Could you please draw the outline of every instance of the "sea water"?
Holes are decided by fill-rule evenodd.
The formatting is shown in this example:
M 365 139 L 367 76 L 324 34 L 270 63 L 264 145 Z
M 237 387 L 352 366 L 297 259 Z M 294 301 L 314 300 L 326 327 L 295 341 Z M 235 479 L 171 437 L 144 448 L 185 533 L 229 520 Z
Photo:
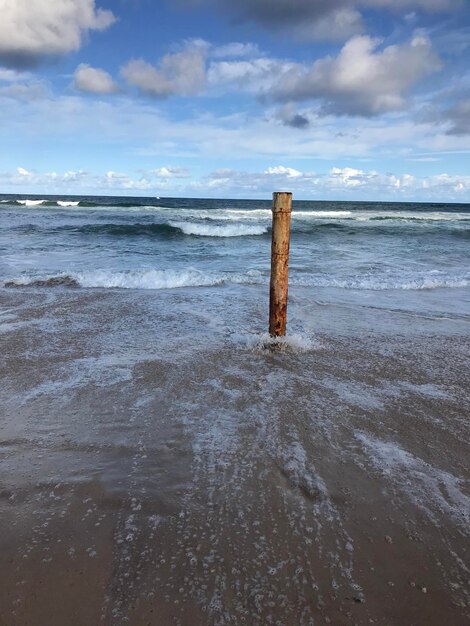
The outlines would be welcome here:
M 73 286 L 84 289 L 179 290 L 186 304 L 193 300 L 198 307 L 203 288 L 207 311 L 218 303 L 223 308 L 229 302 L 266 304 L 270 265 L 271 202 L 267 200 L 235 200 L 111 197 L 50 197 L 0 196 L 0 285 L 42 287 Z M 344 315 L 338 317 L 335 327 L 353 326 L 365 318 L 368 309 L 379 308 L 407 315 L 460 319 L 468 314 L 470 275 L 470 204 L 438 204 L 322 202 L 294 201 L 289 275 L 292 329 L 308 332 L 328 325 L 329 314 L 319 310 L 312 321 L 312 306 L 346 307 Z M 249 330 L 263 330 L 265 321 L 245 319 Z

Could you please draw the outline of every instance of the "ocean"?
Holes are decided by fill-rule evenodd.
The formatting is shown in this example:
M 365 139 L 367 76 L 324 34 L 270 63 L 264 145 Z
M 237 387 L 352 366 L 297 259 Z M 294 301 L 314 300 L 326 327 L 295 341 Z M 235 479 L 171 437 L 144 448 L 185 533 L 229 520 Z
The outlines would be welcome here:
M 251 319 L 245 319 L 242 327 L 229 318 L 225 321 L 227 331 L 260 332 L 266 325 L 262 310 L 269 280 L 271 201 L 134 198 L 127 197 L 23 198 L 0 196 L 1 236 L 0 281 L 24 285 L 67 285 L 90 289 L 177 290 L 189 305 L 203 293 L 207 308 L 235 298 L 240 305 L 262 307 Z M 290 282 L 292 303 L 301 300 L 303 304 L 291 312 L 290 325 L 292 330 L 310 335 L 318 317 L 305 313 L 316 303 L 360 307 L 364 315 L 368 307 L 393 308 L 417 314 L 458 316 L 465 315 L 470 281 L 469 257 L 470 205 L 313 202 L 294 203 L 290 265 Z
M 470 205 L 295 201 L 292 218 L 287 336 L 274 351 L 267 334 L 271 235 L 271 200 L 228 200 L 175 198 L 4 196 L 0 196 L 0 407 L 0 515 L 3 520 L 0 542 L 0 623 L 13 624 L 259 624 L 463 624 L 468 616 L 468 552 L 470 501 L 469 442 Z

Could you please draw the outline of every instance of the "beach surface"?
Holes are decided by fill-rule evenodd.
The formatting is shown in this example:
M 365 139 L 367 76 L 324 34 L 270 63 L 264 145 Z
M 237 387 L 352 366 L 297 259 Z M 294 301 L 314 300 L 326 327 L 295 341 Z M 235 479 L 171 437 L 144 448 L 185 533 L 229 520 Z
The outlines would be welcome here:
M 279 350 L 265 350 L 263 332 L 268 307 L 255 285 L 224 285 L 214 295 L 209 286 L 156 291 L 33 286 L 1 288 L 0 487 L 0 623 L 5 626 L 157 625 L 266 625 L 379 624 L 383 626 L 465 624 L 469 623 L 469 355 L 468 315 L 418 314 L 410 310 L 349 306 L 347 299 L 327 303 L 308 299 L 300 287 L 292 292 L 290 317 L 304 329 Z

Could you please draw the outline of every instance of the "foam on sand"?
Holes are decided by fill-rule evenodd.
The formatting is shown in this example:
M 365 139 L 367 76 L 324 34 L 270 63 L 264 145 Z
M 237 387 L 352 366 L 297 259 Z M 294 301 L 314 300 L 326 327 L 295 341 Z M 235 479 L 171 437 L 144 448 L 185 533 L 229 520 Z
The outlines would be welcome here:
M 384 473 L 405 491 L 410 499 L 418 506 L 426 511 L 432 519 L 435 515 L 434 509 L 455 518 L 458 523 L 466 526 L 470 518 L 470 498 L 465 492 L 465 481 L 448 472 L 435 467 L 404 449 L 394 442 L 381 440 L 362 432 L 358 431 L 355 436 L 368 456 L 372 465 L 379 471 Z

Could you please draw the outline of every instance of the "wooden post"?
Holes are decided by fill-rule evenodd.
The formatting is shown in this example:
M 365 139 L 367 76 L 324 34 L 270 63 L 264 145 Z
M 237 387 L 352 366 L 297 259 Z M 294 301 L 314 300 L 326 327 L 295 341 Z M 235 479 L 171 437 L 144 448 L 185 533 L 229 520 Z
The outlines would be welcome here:
M 290 225 L 292 206 L 292 193 L 284 192 L 275 192 L 273 196 L 273 209 L 271 264 L 270 297 L 269 326 L 269 334 L 274 338 L 286 335 L 287 300 L 288 296 L 288 267 L 290 236 Z

